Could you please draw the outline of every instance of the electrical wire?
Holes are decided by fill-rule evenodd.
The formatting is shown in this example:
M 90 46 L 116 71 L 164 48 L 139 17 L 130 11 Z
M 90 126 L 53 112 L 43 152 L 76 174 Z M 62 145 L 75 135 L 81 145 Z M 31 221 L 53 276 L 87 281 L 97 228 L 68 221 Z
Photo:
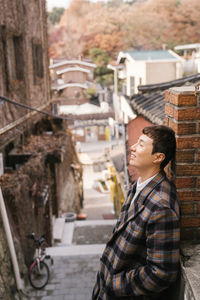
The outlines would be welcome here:
M 76 118 L 70 117 L 63 117 L 50 113 L 49 113 L 45 111 L 40 110 L 36 108 L 34 108 L 28 105 L 20 103 L 3 96 L 0 96 L 0 105 L 2 100 L 3 103 L 4 101 L 14 105 L 17 106 L 33 111 L 35 111 L 42 114 L 56 118 L 64 120 L 73 120 Z

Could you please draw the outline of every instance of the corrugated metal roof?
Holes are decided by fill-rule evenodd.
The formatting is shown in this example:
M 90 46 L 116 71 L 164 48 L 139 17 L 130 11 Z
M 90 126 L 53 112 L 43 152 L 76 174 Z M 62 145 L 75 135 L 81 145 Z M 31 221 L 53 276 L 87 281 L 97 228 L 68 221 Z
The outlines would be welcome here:
M 141 86 L 140 90 L 141 92 L 132 96 L 129 100 L 132 108 L 134 112 L 138 115 L 142 115 L 152 123 L 155 124 L 163 124 L 165 115 L 165 90 L 169 89 L 170 87 L 188 85 L 192 85 L 200 81 L 200 74 L 195 74 L 197 75 L 188 76 L 181 79 L 155 85 Z
M 126 51 L 125 53 L 129 54 L 134 60 L 169 60 L 178 60 L 178 57 L 175 56 L 176 54 L 173 55 L 172 52 L 173 53 L 172 51 L 164 50 L 152 50 L 150 51 L 146 50 L 148 51 Z

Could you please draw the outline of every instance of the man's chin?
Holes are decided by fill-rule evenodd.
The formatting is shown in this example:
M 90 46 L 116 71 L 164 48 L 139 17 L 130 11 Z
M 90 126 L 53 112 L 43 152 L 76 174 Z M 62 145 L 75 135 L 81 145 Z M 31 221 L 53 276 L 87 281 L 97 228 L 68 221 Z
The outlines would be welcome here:
M 137 166 L 134 160 L 130 160 L 129 163 L 130 166 L 137 168 Z

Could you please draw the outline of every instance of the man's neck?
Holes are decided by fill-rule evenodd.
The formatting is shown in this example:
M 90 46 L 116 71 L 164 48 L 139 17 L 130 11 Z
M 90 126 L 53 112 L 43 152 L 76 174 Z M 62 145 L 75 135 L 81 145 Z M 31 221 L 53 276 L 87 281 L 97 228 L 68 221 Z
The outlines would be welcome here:
M 140 179 L 140 183 L 141 183 L 152 177 L 158 173 L 159 173 L 160 169 L 156 168 L 155 169 L 147 170 L 143 171 L 145 170 L 138 170 L 138 172 Z

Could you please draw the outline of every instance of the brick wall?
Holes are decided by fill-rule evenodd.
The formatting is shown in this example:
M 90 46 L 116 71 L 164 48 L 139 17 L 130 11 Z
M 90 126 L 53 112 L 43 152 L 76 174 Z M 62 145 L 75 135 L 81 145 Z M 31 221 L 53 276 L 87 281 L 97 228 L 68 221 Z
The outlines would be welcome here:
M 176 157 L 175 180 L 176 184 L 182 211 L 181 226 L 181 240 L 200 240 L 200 105 L 199 96 L 194 96 L 194 87 L 178 87 L 169 89 L 166 93 L 165 120 L 166 125 L 171 127 L 176 132 L 177 150 Z

